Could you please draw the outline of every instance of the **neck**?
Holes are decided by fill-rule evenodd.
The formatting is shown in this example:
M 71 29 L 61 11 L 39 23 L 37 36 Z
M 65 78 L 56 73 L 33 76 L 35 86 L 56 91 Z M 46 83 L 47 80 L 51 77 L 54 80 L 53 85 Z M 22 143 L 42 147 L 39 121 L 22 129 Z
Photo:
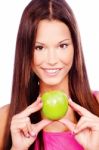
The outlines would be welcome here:
M 62 80 L 64 81 L 60 83 L 55 85 L 50 85 L 43 83 L 45 82 L 40 81 L 40 95 L 41 95 L 45 92 L 52 90 L 60 90 L 66 93 L 67 96 L 69 96 L 69 91 L 68 84 L 68 80 L 66 79 L 64 80 Z

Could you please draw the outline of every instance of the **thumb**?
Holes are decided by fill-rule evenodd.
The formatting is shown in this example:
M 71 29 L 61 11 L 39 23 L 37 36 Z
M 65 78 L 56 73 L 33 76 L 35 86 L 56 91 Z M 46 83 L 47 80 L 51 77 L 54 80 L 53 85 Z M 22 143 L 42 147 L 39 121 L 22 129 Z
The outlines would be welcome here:
M 44 119 L 34 125 L 33 123 L 32 127 L 32 131 L 31 134 L 30 132 L 31 136 L 35 137 L 34 136 L 36 137 L 39 132 L 45 127 L 51 123 L 53 121 L 46 119 Z
M 47 119 L 45 119 L 41 120 L 38 124 L 37 122 L 37 127 L 38 131 L 42 130 L 43 128 L 52 123 L 52 121 Z
M 76 126 L 76 124 L 69 120 L 65 118 L 63 118 L 58 121 L 64 124 L 64 125 L 68 127 L 68 129 L 72 132 L 74 132 L 74 130 Z

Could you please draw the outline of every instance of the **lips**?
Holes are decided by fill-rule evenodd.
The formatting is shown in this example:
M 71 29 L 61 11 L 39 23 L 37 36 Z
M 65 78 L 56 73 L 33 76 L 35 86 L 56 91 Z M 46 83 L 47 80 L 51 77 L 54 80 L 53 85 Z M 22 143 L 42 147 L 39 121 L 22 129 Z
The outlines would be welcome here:
M 56 75 L 63 69 L 61 68 L 43 68 L 44 71 L 47 75 L 52 76 Z

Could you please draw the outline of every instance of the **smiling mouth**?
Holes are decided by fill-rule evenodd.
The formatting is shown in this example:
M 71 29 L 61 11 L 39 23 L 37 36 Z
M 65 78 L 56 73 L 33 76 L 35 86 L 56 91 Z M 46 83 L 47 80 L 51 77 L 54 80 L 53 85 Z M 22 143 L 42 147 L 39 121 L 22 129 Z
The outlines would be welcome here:
M 56 69 L 50 68 L 51 69 L 47 68 L 43 68 L 44 72 L 49 76 L 54 76 L 58 74 L 62 69 L 63 68 L 54 68 Z

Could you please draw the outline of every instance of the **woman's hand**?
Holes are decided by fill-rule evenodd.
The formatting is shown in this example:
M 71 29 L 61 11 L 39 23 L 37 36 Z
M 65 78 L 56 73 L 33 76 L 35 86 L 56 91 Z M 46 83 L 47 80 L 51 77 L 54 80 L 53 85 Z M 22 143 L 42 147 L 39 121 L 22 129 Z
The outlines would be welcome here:
M 75 124 L 69 120 L 68 120 L 64 118 L 63 118 L 59 121 L 61 122 L 67 126 L 74 134 L 77 141 L 82 145 L 85 150 L 99 150 L 99 117 L 98 117 L 87 110 L 74 102 L 71 100 L 69 100 L 69 104 L 72 109 L 78 113 L 81 117 L 77 124 Z
M 38 123 L 34 124 L 31 124 L 31 122 L 29 116 L 33 113 L 41 109 L 42 107 L 42 103 L 40 98 L 38 98 L 34 103 L 29 106 L 23 111 L 21 113 L 17 114 L 14 116 L 13 117 L 11 123 L 11 128 L 12 144 L 12 149 L 19 150 L 27 150 L 30 146 L 35 140 L 39 131 L 41 130 L 47 125 L 51 123 L 51 121 L 47 120 L 43 120 Z

